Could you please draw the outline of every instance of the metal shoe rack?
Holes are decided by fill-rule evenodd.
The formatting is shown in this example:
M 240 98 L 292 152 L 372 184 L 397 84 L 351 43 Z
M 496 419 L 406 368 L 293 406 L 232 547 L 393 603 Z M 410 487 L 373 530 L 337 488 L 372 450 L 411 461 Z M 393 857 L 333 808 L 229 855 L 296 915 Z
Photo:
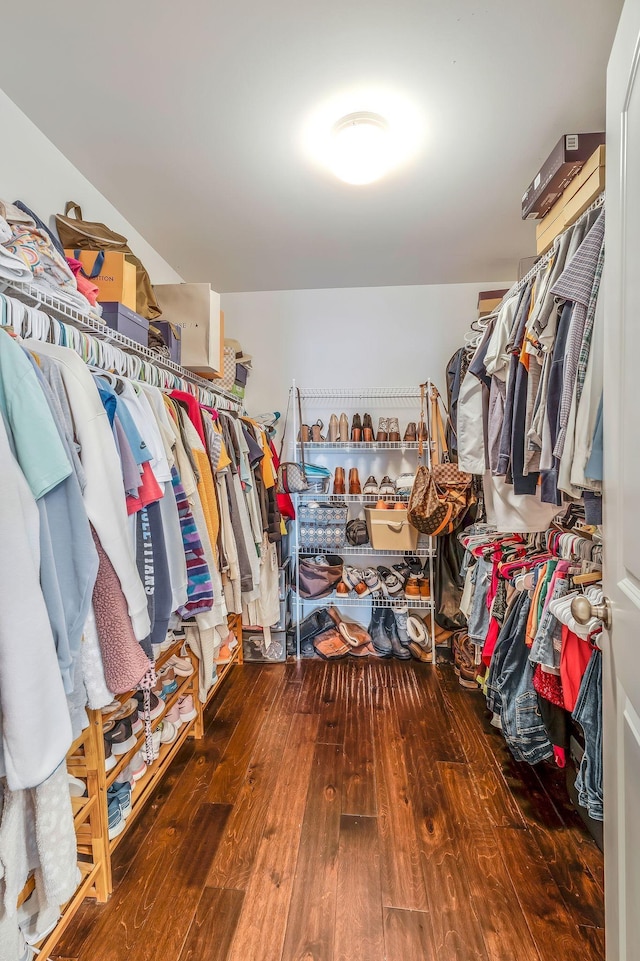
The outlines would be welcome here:
M 347 412 L 350 424 L 354 413 L 371 413 L 375 434 L 378 417 L 399 417 L 402 435 L 408 421 L 420 422 L 420 387 L 376 388 L 298 388 L 294 380 L 291 388 L 292 430 L 288 445 L 293 460 L 299 461 L 301 444 L 298 439 L 300 426 L 295 395 L 299 389 L 303 417 L 309 425 L 320 418 L 324 423 L 323 432 L 327 430 L 330 414 Z M 291 551 L 293 555 L 294 576 L 290 592 L 292 617 L 296 626 L 296 653 L 300 659 L 300 621 L 312 608 L 330 603 L 338 608 L 362 608 L 366 618 L 370 607 L 393 608 L 407 607 L 425 614 L 429 612 L 430 630 L 434 645 L 433 665 L 436 663 L 434 606 L 432 598 L 393 597 L 368 595 L 364 596 L 332 594 L 321 599 L 304 599 L 300 595 L 298 558 L 303 554 L 313 553 L 314 547 L 301 546 L 298 520 L 294 524 Z M 377 465 L 376 455 L 384 456 L 383 473 L 389 473 L 390 464 L 398 474 L 409 469 L 415 471 L 419 462 L 419 445 L 417 441 L 349 442 L 305 442 L 304 448 L 306 459 L 335 471 L 335 466 L 344 466 L 338 458 L 344 456 L 353 460 L 365 456 L 369 464 L 367 471 Z M 330 551 L 341 556 L 364 560 L 363 566 L 396 557 L 415 556 L 428 561 L 429 585 L 432 590 L 436 539 L 421 535 L 416 551 L 376 550 L 370 545 L 341 547 Z M 378 495 L 362 494 L 337 495 L 309 491 L 293 496 L 297 515 L 299 504 L 312 501 L 346 504 L 351 510 L 375 505 Z M 431 380 L 425 384 L 425 425 L 430 425 Z M 431 467 L 431 443 L 425 442 L 423 446 L 423 463 Z M 399 501 L 407 498 L 397 494 L 383 497 L 385 501 Z M 318 551 L 327 550 L 318 546 Z

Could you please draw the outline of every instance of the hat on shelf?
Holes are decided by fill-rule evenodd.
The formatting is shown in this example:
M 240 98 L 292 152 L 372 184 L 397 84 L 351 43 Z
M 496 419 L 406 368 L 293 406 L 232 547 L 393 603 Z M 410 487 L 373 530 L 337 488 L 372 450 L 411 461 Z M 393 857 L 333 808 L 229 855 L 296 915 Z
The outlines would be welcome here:
M 242 348 L 238 340 L 229 338 L 225 338 L 224 342 L 225 348 L 232 348 L 235 353 L 235 362 L 238 364 L 249 367 L 252 365 L 252 356 L 244 353 Z

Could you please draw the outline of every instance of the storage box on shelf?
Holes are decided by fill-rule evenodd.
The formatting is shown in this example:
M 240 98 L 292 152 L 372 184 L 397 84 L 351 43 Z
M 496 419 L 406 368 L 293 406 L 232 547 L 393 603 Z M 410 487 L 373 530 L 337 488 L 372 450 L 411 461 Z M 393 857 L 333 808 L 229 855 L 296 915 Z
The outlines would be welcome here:
M 366 507 L 365 512 L 368 532 L 371 545 L 375 550 L 383 550 L 400 551 L 412 553 L 417 546 L 419 533 L 408 521 L 406 509 L 392 510 Z
M 110 328 L 146 347 L 148 343 L 149 321 L 124 304 L 117 302 L 102 302 L 102 319 Z
M 156 329 L 162 338 L 167 348 L 170 359 L 177 364 L 181 364 L 181 329 L 176 325 L 168 321 L 160 320 L 154 320 L 150 326 Z
M 136 307 L 136 268 L 134 264 L 127 261 L 124 253 L 111 250 L 89 250 L 65 249 L 65 256 L 80 261 L 84 276 L 92 282 L 99 290 L 97 297 L 99 303 L 108 302 L 118 302 L 135 312 Z
M 536 227 L 536 241 L 537 253 L 541 254 L 549 250 L 557 236 L 573 224 L 605 189 L 605 165 L 606 157 L 605 146 L 601 145 L 590 157 L 577 175 L 566 187 L 559 198 Z
M 596 133 L 566 134 L 558 142 L 523 195 L 522 202 L 522 219 L 538 219 L 544 217 L 571 181 L 578 174 L 585 163 L 605 141 L 604 131 Z

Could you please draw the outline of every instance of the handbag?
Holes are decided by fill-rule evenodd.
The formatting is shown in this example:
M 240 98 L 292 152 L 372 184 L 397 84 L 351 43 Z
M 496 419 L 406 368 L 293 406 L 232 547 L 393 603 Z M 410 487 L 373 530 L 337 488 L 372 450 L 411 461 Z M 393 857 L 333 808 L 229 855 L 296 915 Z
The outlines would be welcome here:
M 151 320 L 160 316 L 162 312 L 156 300 L 148 273 L 142 263 L 129 248 L 127 238 L 115 232 L 102 223 L 83 221 L 81 206 L 71 201 L 66 203 L 64 215 L 56 215 L 56 228 L 63 248 L 87 250 L 114 250 L 125 254 L 125 259 L 136 266 L 136 312 L 145 318 Z M 73 217 L 67 216 L 73 212 Z
M 348 522 L 346 528 L 346 539 L 351 546 L 361 546 L 369 543 L 369 536 L 367 526 L 365 521 L 361 519 L 353 519 Z
M 295 462 L 280 462 L 277 472 L 277 480 L 276 493 L 281 494 L 295 494 L 310 490 L 305 470 L 304 443 L 300 441 L 301 463 Z M 291 392 L 290 392 L 284 424 L 279 456 L 281 458 L 285 440 L 291 400 Z M 302 422 L 300 392 L 296 387 L 297 400 L 300 422 Z
M 454 531 L 461 522 L 470 506 L 476 501 L 472 483 L 474 475 L 460 471 L 456 465 L 450 462 L 445 440 L 444 427 L 439 406 L 439 392 L 432 385 L 430 398 L 431 420 L 429 435 L 429 443 L 432 450 L 432 463 L 430 468 L 423 464 L 419 464 L 408 504 L 408 520 L 421 533 L 433 536 L 448 534 Z M 425 385 L 421 385 L 421 404 L 419 442 L 419 461 L 423 455 L 423 442 Z
M 317 598 L 322 598 L 331 594 L 342 579 L 343 571 L 343 561 L 340 556 L 331 554 L 316 556 L 300 556 L 298 564 L 298 572 L 299 592 L 300 596 L 306 599 Z

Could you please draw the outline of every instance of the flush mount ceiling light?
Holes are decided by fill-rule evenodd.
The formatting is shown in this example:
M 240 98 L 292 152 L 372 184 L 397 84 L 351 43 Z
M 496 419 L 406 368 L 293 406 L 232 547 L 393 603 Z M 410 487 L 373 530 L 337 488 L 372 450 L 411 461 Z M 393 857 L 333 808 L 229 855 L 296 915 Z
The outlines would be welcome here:
M 391 166 L 392 158 L 388 124 L 381 115 L 368 112 L 356 112 L 343 117 L 334 126 L 332 134 L 333 147 L 330 165 L 335 175 L 346 183 L 360 185 L 371 183 L 381 178 Z
M 351 185 L 366 185 L 374 182 L 407 164 L 417 153 L 422 141 L 424 124 L 420 112 L 401 95 L 387 89 L 358 88 L 340 94 L 320 105 L 308 119 L 303 132 L 303 148 L 309 160 L 315 165 L 330 171 L 334 176 Z

